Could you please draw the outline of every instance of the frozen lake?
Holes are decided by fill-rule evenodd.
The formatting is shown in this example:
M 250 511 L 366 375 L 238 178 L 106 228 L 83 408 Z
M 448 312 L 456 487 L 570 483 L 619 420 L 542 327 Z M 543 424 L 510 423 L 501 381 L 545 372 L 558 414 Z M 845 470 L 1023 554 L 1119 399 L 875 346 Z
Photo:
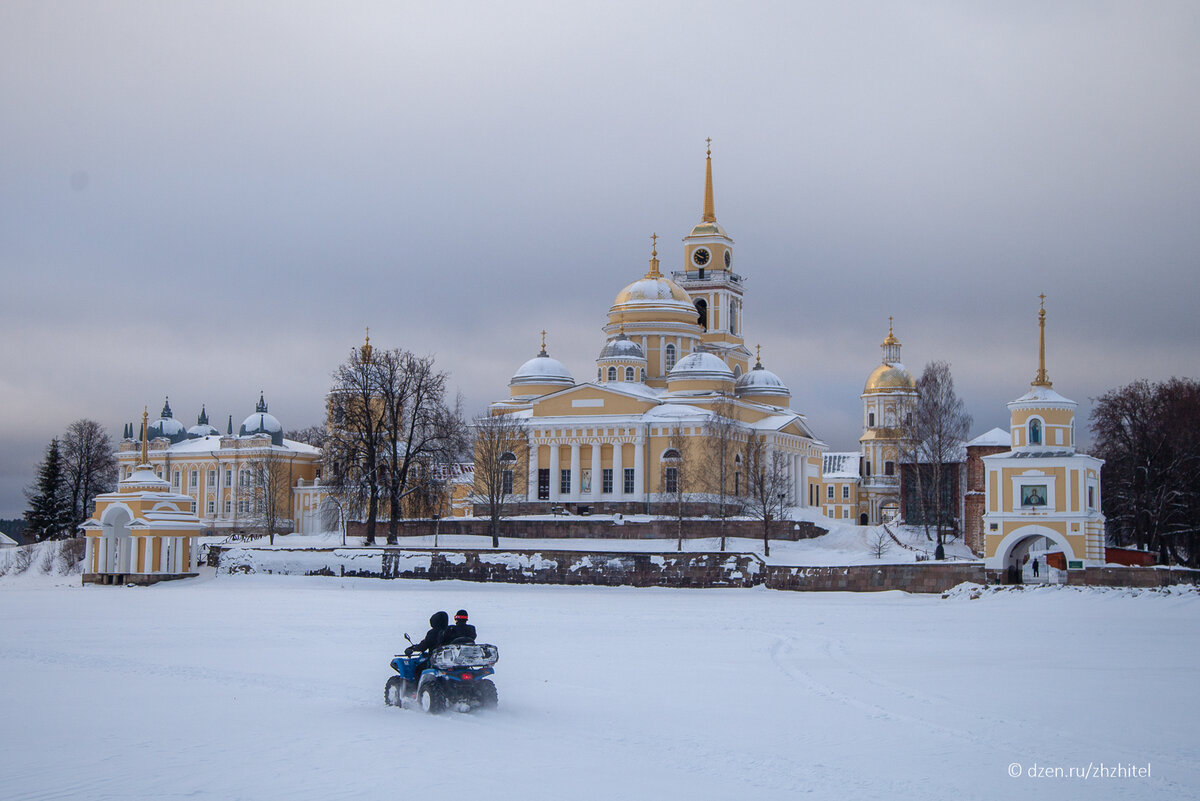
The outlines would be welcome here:
M 1194 710 L 1200 707 L 1200 594 L 1048 589 L 949 598 L 900 594 L 811 594 L 750 590 L 676 590 L 225 576 L 141 588 L 77 587 L 78 577 L 0 578 L 0 796 L 7 798 L 157 798 L 270 799 L 424 797 L 428 792 L 485 799 L 974 798 L 1180 798 L 1200 795 Z M 419 637 L 431 612 L 467 607 L 482 639 L 500 646 L 498 712 L 436 717 L 384 706 L 381 692 L 405 630 Z M 1029 778 L 1030 767 L 1083 771 L 1089 766 L 1150 768 L 1150 777 Z

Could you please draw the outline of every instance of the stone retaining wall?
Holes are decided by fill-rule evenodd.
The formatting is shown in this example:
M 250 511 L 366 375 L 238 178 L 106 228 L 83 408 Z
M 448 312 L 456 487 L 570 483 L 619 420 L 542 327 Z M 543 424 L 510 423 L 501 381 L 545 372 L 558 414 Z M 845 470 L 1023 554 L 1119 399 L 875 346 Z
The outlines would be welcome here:
M 560 518 L 527 520 L 506 518 L 500 521 L 500 537 L 530 539 L 676 539 L 678 535 L 677 521 L 665 518 L 642 521 L 627 521 L 619 525 L 607 518 L 569 516 Z M 440 521 L 410 519 L 398 522 L 399 535 L 403 537 L 441 535 L 490 537 L 489 521 L 478 519 L 444 519 Z M 772 524 L 771 540 L 794 541 L 818 537 L 828 532 L 809 521 L 789 521 L 783 524 Z M 719 538 L 723 529 L 719 520 L 684 520 L 683 539 Z M 762 539 L 762 521 L 725 521 L 724 534 L 728 537 Z M 365 523 L 352 520 L 347 526 L 347 536 L 365 537 Z M 387 539 L 387 522 L 377 523 L 376 541 Z
M 1068 584 L 1085 586 L 1152 588 L 1181 584 L 1200 585 L 1200 571 L 1178 567 L 1163 568 L 1114 567 L 1088 567 L 1081 571 L 1071 571 L 1067 572 Z
M 942 593 L 964 582 L 985 583 L 983 563 L 926 563 L 807 567 L 766 566 L 765 585 L 772 589 L 804 591 L 848 591 L 861 592 L 899 590 L 915 593 Z

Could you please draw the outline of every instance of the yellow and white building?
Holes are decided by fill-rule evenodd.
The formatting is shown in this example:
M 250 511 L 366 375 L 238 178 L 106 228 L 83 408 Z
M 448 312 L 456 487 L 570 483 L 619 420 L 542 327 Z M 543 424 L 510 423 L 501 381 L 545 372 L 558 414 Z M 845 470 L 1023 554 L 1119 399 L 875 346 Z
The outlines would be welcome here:
M 124 475 L 116 491 L 97 495 L 93 517 L 81 526 L 86 544 L 82 583 L 121 584 L 149 584 L 164 580 L 195 575 L 196 539 L 204 525 L 197 519 L 192 497 L 171 490 L 169 483 L 156 473 L 149 461 L 146 439 L 143 435 L 138 464 Z
M 1007 405 L 1010 413 L 1011 451 L 982 457 L 985 467 L 985 566 L 989 571 L 1006 572 L 1014 568 L 1022 570 L 1030 553 L 1062 552 L 1068 571 L 1105 564 L 1104 517 L 1101 512 L 1100 479 L 1103 460 L 1075 451 L 1075 416 L 1077 404 L 1054 391 L 1045 369 L 1045 317 L 1044 304 L 1039 313 L 1039 368 L 1028 392 Z
M 234 434 L 231 416 L 226 435 L 218 434 L 203 409 L 195 425 L 185 430 L 183 424 L 173 418 L 169 403 L 165 403 L 161 418 L 149 425 L 149 446 L 146 456 L 139 456 L 138 443 L 131 438 L 131 425 L 117 455 L 120 476 L 128 479 L 146 463 L 150 472 L 167 483 L 169 491 L 188 497 L 205 533 L 251 533 L 262 527 L 264 491 L 275 493 L 274 511 L 283 532 L 308 533 L 321 530 L 319 512 L 325 489 L 320 484 L 321 451 L 316 447 L 283 438 L 283 428 L 261 395 L 258 404 Z
M 862 394 L 863 433 L 860 438 L 861 468 L 857 522 L 865 526 L 891 522 L 900 514 L 900 460 L 904 450 L 904 430 L 911 421 L 912 410 L 917 398 L 916 382 L 901 361 L 901 343 L 894 335 L 889 317 L 889 333 L 882 343 L 882 361 L 869 375 Z
M 823 514 L 828 518 L 848 523 L 857 522 L 860 505 L 860 465 L 863 457 L 857 452 L 826 452 L 823 457 L 822 478 L 823 484 L 820 503 Z
M 491 404 L 491 414 L 515 413 L 525 419 L 530 437 L 526 508 L 587 507 L 595 511 L 645 512 L 670 498 L 677 443 L 684 442 L 689 454 L 701 451 L 716 417 L 734 422 L 739 439 L 762 438 L 771 453 L 779 455 L 787 475 L 786 504 L 793 506 L 817 505 L 824 445 L 813 433 L 803 415 L 790 408 L 791 393 L 778 376 L 766 369 L 759 358 L 752 368 L 743 329 L 744 279 L 735 269 L 734 242 L 715 218 L 711 153 L 707 157 L 702 219 L 683 239 L 683 268 L 669 277 L 661 271 L 655 240 L 647 272 L 619 291 L 610 307 L 594 381 L 578 383 L 567 367 L 546 352 L 544 334 L 541 352 L 518 368 L 509 383 L 509 397 Z M 727 492 L 744 493 L 747 488 L 740 461 L 734 460 Z M 702 494 L 684 490 L 693 501 Z

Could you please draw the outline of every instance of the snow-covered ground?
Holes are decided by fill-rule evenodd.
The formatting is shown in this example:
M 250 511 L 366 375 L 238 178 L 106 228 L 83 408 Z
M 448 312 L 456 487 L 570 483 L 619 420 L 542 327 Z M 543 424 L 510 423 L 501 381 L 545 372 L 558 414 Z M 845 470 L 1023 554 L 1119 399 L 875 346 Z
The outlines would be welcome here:
M 144 588 L 80 587 L 78 576 L 23 575 L 0 578 L 0 784 L 2 798 L 138 798 L 293 799 L 435 797 L 506 799 L 1061 798 L 1196 798 L 1200 790 L 1194 710 L 1200 707 L 1196 662 L 1200 649 L 1200 596 L 1194 591 L 1161 592 L 1059 588 L 927 596 L 501 585 L 256 576 L 214 578 L 208 569 L 201 578 Z M 467 607 L 483 638 L 499 645 L 500 709 L 491 713 L 434 717 L 384 706 L 381 691 L 403 631 L 419 635 L 430 612 Z M 1080 771 L 1090 765 L 1150 767 L 1150 778 L 1030 778 L 1031 767 Z

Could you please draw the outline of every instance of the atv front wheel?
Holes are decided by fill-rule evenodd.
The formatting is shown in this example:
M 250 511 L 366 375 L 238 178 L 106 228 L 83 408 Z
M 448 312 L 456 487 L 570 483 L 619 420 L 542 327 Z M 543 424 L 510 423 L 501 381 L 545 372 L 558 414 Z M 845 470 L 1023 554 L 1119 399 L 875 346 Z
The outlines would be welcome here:
M 398 676 L 393 676 L 388 679 L 385 685 L 385 691 L 384 696 L 386 705 L 400 707 L 405 693 L 405 678 Z
M 475 686 L 476 696 L 482 708 L 487 709 L 495 709 L 498 705 L 498 694 L 496 686 L 491 680 L 484 679 L 477 682 Z
M 429 714 L 439 714 L 445 710 L 446 706 L 446 700 L 442 689 L 436 681 L 432 681 L 425 684 L 419 691 L 418 698 L 422 709 Z

